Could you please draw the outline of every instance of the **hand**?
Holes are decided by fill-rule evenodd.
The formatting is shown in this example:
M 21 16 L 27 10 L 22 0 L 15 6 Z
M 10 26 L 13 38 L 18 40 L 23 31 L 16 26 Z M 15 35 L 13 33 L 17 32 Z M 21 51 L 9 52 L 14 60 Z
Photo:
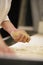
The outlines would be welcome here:
M 0 55 L 14 55 L 14 53 L 13 49 L 9 48 L 5 43 L 1 43 L 3 44 L 0 44 Z
M 16 31 L 12 31 L 11 35 L 13 39 L 17 42 L 29 42 L 30 40 L 30 36 L 23 30 L 21 30 L 17 29 Z
M 0 55 L 7 55 L 5 54 L 9 55 L 10 53 L 10 55 L 14 54 L 14 51 L 7 46 L 3 40 L 0 34 Z

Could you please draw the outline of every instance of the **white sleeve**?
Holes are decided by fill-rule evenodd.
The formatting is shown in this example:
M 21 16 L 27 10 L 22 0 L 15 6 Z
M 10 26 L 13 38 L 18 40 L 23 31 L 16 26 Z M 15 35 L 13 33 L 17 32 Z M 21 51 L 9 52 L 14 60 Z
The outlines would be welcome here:
M 6 16 L 4 20 L 0 21 L 0 29 L 1 27 L 1 23 L 7 20 L 10 20 L 8 16 Z
M 5 22 L 5 20 L 9 20 L 9 17 L 7 15 L 4 20 Z
M 0 20 L 0 26 L 1 24 L 1 23 L 7 20 L 10 20 L 8 16 L 7 16 L 2 20 Z

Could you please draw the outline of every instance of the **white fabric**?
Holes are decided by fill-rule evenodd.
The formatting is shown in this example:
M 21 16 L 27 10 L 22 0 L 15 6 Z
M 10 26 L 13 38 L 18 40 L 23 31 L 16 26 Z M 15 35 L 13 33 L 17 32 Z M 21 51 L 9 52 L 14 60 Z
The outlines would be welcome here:
M 9 20 L 9 17 L 7 15 L 4 20 Z
M 5 20 L 10 8 L 11 4 L 11 1 L 13 0 L 0 0 L 0 24 L 3 23 L 1 22 Z M 8 17 L 7 18 L 8 20 Z

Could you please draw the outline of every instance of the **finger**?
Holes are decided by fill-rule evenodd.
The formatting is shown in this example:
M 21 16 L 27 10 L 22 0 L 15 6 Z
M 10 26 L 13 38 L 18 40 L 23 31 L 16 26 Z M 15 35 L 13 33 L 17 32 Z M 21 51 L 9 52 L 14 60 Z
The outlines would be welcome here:
M 15 51 L 14 50 L 10 48 L 9 51 L 10 51 L 9 54 L 13 56 L 15 55 Z
M 19 42 L 21 37 L 22 37 L 22 34 L 19 34 L 15 39 L 16 42 Z
M 21 36 L 18 40 L 18 41 L 23 42 L 24 36 L 25 35 L 21 35 Z
M 14 54 L 13 50 L 12 50 L 8 48 L 4 51 L 6 52 L 3 54 L 8 55 L 9 55 L 9 56 Z
M 10 48 L 8 49 L 9 53 L 16 53 L 13 51 L 14 50 Z
M 24 35 L 23 42 L 26 42 L 27 41 L 27 37 L 25 36 Z
M 10 48 L 8 48 L 7 51 L 9 53 L 14 53 L 14 51 Z
M 25 41 L 29 42 L 30 41 L 30 37 L 27 37 L 27 40 Z

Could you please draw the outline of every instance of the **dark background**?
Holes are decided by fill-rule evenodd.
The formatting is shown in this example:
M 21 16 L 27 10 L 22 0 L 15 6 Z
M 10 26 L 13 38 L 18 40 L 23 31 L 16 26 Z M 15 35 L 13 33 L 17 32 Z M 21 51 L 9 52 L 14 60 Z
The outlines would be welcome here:
M 14 25 L 17 29 L 18 23 L 19 15 L 21 3 L 21 0 L 12 0 L 11 8 L 8 15 L 11 21 Z
M 25 21 L 25 26 L 33 26 L 32 20 L 32 16 L 31 5 L 31 0 L 27 0 L 27 9 Z

